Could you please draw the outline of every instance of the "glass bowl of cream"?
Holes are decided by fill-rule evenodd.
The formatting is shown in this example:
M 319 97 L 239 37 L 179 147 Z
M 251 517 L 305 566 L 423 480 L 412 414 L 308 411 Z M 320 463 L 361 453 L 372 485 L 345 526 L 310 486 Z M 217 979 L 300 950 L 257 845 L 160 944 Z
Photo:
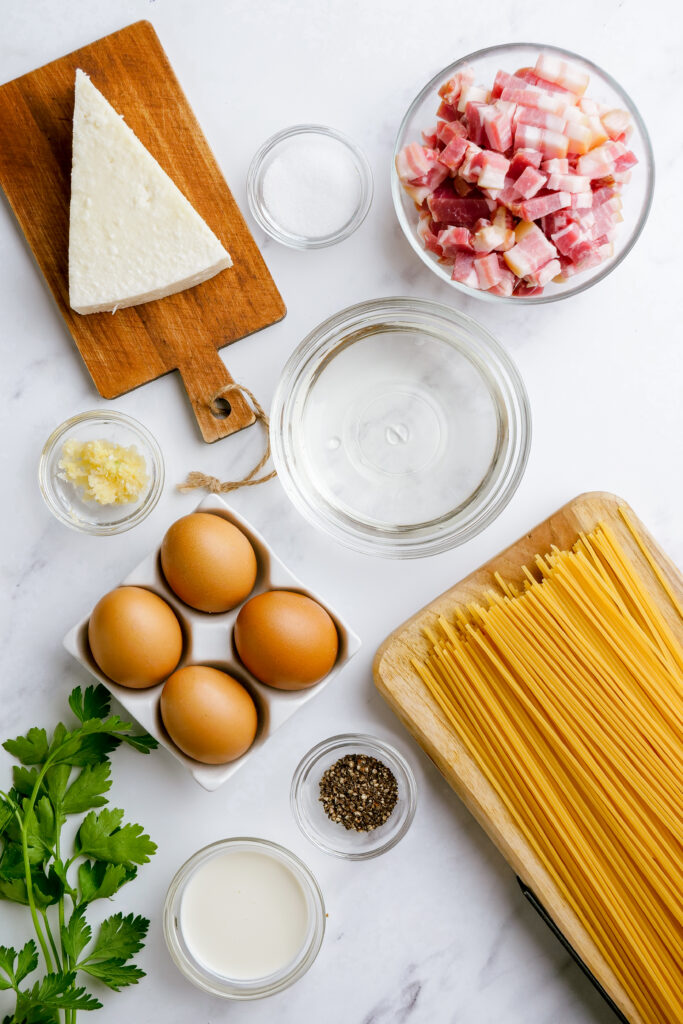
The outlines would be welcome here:
M 280 845 L 260 838 L 240 837 L 218 841 L 198 851 L 179 870 L 169 886 L 163 913 L 163 933 L 172 959 L 186 978 L 198 987 L 214 995 L 233 1000 L 251 1000 L 268 996 L 287 988 L 310 968 L 321 946 L 325 928 L 325 908 L 322 894 L 314 875 L 298 857 Z
M 111 535 L 125 532 L 146 518 L 158 502 L 164 484 L 164 465 L 162 453 L 154 437 L 140 422 L 122 412 L 86 411 L 67 420 L 55 429 L 46 442 L 40 457 L 38 476 L 41 492 L 47 506 L 56 518 L 70 528 L 93 535 Z
M 372 201 L 373 183 L 371 169 L 363 152 L 347 137 L 334 129 L 320 125 L 304 124 L 288 128 L 275 134 L 264 143 L 253 158 L 247 176 L 247 193 L 251 212 L 258 223 L 272 238 L 292 248 L 305 249 L 322 248 L 339 242 L 351 235 L 365 219 Z

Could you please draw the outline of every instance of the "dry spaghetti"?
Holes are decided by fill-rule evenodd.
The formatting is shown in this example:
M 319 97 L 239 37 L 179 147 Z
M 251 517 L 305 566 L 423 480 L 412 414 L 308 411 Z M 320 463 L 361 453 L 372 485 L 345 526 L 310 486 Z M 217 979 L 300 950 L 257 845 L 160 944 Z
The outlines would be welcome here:
M 501 591 L 487 594 L 487 606 L 473 603 L 457 610 L 453 621 L 439 620 L 438 634 L 428 630 L 431 653 L 413 664 L 448 720 L 503 803 L 510 816 L 609 965 L 645 1024 L 680 1024 L 683 1017 L 683 648 L 672 625 L 683 611 L 672 586 L 652 560 L 635 527 L 625 514 L 623 518 L 671 605 L 672 617 L 665 616 L 613 531 L 605 524 L 579 538 L 571 551 L 553 550 L 535 560 L 536 575 L 525 567 L 523 589 L 496 578 Z

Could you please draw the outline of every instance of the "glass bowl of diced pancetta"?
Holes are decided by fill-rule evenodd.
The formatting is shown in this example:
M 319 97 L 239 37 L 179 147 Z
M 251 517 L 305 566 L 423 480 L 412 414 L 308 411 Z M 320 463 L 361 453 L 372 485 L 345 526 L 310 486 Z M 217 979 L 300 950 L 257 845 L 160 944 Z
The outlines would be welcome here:
M 581 292 L 606 277 L 627 256 L 642 231 L 650 209 L 654 182 L 654 161 L 647 129 L 635 105 L 619 84 L 597 65 L 571 52 L 552 46 L 522 43 L 493 46 L 462 58 L 434 76 L 412 102 L 401 124 L 393 156 L 392 193 L 399 222 L 411 246 L 426 265 L 451 287 L 490 301 L 511 301 L 530 304 L 554 301 Z

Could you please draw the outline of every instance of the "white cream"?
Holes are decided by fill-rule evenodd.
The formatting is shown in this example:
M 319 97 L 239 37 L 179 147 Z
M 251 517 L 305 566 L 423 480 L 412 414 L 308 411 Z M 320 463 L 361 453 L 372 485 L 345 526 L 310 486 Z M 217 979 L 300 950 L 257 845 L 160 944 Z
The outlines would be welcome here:
M 306 896 L 297 878 L 285 864 L 275 857 L 263 852 L 237 850 L 216 855 L 198 868 L 187 883 L 180 908 L 180 929 L 191 954 L 208 969 L 223 977 L 238 980 L 252 980 L 270 975 L 291 963 L 303 947 L 308 933 L 309 917 Z

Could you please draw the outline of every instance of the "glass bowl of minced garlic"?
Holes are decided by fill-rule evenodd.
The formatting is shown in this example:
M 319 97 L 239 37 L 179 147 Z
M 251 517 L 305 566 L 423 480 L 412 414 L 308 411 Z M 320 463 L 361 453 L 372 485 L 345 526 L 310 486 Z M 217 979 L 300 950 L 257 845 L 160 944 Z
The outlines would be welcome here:
M 164 480 L 164 465 L 161 451 L 155 439 L 141 423 L 126 414 L 96 410 L 82 413 L 65 421 L 53 431 L 42 450 L 39 467 L 39 480 L 41 492 L 48 507 L 58 520 L 73 529 L 96 535 L 110 535 L 123 532 L 138 524 L 152 511 L 160 496 Z

